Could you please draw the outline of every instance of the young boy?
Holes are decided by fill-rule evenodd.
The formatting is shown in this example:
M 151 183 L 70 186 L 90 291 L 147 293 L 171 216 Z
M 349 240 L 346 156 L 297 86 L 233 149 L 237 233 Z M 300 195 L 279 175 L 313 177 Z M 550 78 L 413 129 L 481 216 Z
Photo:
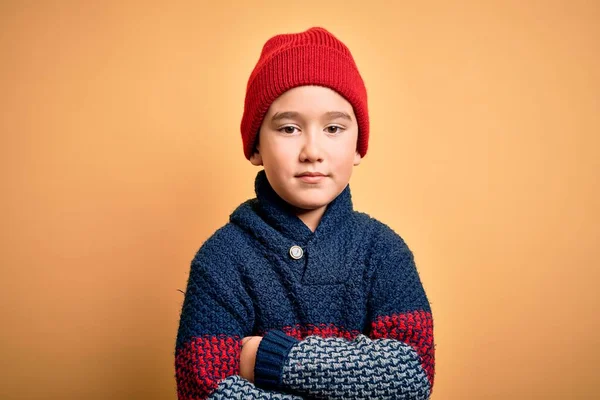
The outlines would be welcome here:
M 245 155 L 253 165 L 265 167 L 255 177 L 256 197 L 241 204 L 230 216 L 230 221 L 204 243 L 192 262 L 176 344 L 176 376 L 179 399 L 428 399 L 434 380 L 433 320 L 430 307 L 408 246 L 391 228 L 365 214 L 353 210 L 349 182 L 353 167 L 359 164 L 367 152 L 369 129 L 366 88 L 348 48 L 324 28 L 313 28 L 301 33 L 277 35 L 267 41 L 248 83 L 241 128 Z

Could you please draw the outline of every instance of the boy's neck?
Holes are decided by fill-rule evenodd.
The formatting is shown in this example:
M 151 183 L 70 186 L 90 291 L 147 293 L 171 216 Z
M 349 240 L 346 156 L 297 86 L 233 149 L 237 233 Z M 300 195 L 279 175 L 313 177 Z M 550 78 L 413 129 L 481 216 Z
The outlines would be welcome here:
M 316 230 L 323 216 L 327 206 L 325 206 L 312 210 L 307 210 L 296 208 L 295 212 L 298 218 L 303 221 L 304 224 L 313 232 Z

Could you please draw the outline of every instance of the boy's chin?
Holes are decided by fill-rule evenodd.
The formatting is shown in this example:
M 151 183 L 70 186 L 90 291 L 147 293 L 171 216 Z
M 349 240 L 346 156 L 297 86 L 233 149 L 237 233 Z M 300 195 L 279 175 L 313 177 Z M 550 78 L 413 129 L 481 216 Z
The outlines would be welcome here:
M 328 205 L 330 203 L 326 201 L 319 202 L 315 202 L 314 199 L 311 201 L 295 201 L 292 205 L 297 209 L 300 211 L 308 212 L 316 210 L 324 207 Z

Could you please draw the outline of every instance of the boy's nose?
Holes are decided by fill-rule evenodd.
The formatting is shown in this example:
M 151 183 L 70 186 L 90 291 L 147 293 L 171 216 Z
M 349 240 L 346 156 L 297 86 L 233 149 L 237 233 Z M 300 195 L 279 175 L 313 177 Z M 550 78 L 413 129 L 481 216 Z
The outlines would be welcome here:
M 323 158 L 323 154 L 318 133 L 309 132 L 305 137 L 301 151 L 300 156 L 300 161 L 305 162 L 320 162 Z

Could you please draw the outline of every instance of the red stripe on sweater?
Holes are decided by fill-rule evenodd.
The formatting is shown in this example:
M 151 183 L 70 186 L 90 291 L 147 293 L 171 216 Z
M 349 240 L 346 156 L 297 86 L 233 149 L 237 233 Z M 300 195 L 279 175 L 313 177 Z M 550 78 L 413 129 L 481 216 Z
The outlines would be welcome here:
M 309 336 L 315 335 L 323 338 L 334 337 L 341 337 L 351 341 L 353 339 L 361 332 L 353 330 L 348 330 L 342 327 L 339 327 L 332 324 L 326 324 L 314 325 L 308 324 L 310 325 L 296 325 L 292 327 L 283 327 L 282 329 L 284 333 L 299 340 L 301 340 Z
M 421 311 L 413 311 L 404 313 L 378 317 L 371 325 L 371 332 L 370 336 L 372 339 L 385 338 L 398 340 L 413 346 L 421 358 L 422 365 L 427 374 L 432 389 L 433 387 L 435 363 L 435 352 L 433 336 L 433 321 L 431 312 Z
M 178 400 L 197 400 L 206 399 L 217 387 L 220 381 L 231 375 L 239 375 L 239 361 L 241 349 L 241 341 L 239 337 L 211 336 L 194 338 L 176 351 L 175 360 Z

